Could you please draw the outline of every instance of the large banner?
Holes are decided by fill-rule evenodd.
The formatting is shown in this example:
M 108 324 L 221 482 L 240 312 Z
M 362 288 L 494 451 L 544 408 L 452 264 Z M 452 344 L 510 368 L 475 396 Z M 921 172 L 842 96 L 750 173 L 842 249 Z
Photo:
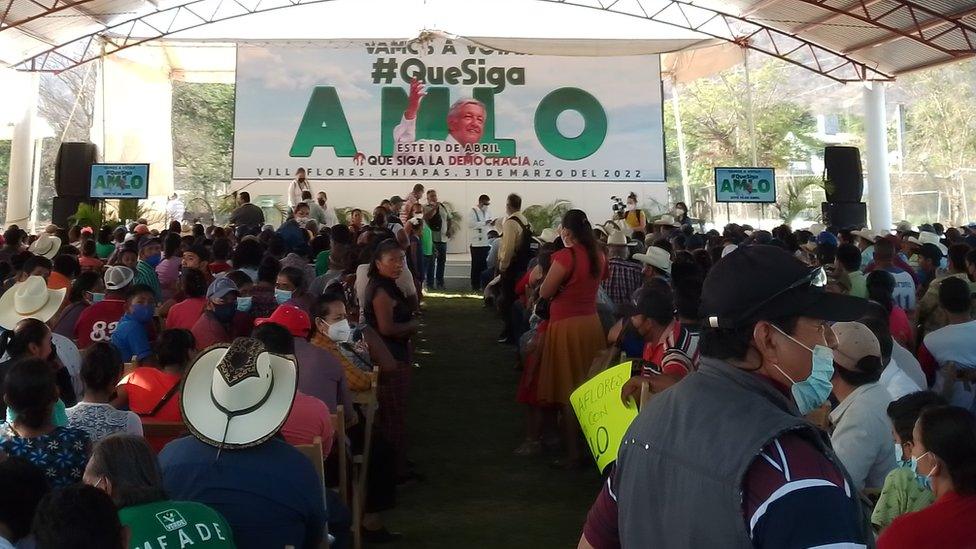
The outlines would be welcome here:
M 614 181 L 647 182 L 665 180 L 660 64 L 658 55 L 591 57 L 517 54 L 489 49 L 465 40 L 436 39 L 428 42 L 383 41 L 337 41 L 243 45 L 238 47 L 234 157 L 234 179 L 291 179 L 297 167 L 305 167 L 311 179 L 393 180 Z

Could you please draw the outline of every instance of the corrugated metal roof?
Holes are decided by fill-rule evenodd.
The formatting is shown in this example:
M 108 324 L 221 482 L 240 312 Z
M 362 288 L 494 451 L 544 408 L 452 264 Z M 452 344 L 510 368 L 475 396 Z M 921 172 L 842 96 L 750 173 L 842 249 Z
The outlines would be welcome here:
M 626 14 L 688 28 L 711 37 L 736 42 L 785 59 L 839 80 L 888 78 L 930 66 L 968 58 L 976 54 L 976 0 L 624 0 L 601 2 L 594 0 L 544 0 Z M 63 70 L 91 60 L 101 48 L 101 40 L 110 40 L 108 51 L 115 51 L 129 44 L 162 37 L 184 29 L 202 26 L 214 21 L 285 6 L 318 3 L 326 0 L 0 0 L 0 63 L 28 70 Z

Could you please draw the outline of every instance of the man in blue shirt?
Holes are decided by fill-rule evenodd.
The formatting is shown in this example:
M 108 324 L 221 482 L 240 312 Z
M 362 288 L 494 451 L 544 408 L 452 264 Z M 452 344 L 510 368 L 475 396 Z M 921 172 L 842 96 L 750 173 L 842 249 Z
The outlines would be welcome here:
M 149 338 L 149 328 L 154 315 L 156 302 L 152 288 L 140 284 L 132 287 L 126 298 L 125 313 L 119 321 L 111 337 L 111 343 L 118 349 L 123 360 L 128 361 L 134 357 L 137 361 L 142 361 L 150 357 L 153 353 Z
M 183 419 L 193 436 L 178 439 L 167 445 L 159 455 L 165 490 L 174 499 L 203 503 L 218 511 L 232 528 L 236 545 L 240 549 L 260 549 L 289 547 L 315 549 L 322 542 L 326 521 L 323 484 L 312 464 L 304 455 L 281 438 L 279 431 L 288 416 L 297 387 L 297 368 L 292 357 L 271 353 L 258 339 L 238 338 L 228 346 L 215 346 L 198 356 L 186 373 L 181 396 Z

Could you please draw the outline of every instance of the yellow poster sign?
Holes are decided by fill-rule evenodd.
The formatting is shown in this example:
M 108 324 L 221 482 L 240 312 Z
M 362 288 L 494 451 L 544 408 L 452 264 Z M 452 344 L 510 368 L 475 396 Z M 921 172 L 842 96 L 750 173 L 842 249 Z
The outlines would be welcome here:
M 590 449 L 601 472 L 611 463 L 616 460 L 618 448 L 626 431 L 638 412 L 636 407 L 632 402 L 625 406 L 621 399 L 621 388 L 631 376 L 631 361 L 609 368 L 585 383 L 570 395 L 570 399 Z

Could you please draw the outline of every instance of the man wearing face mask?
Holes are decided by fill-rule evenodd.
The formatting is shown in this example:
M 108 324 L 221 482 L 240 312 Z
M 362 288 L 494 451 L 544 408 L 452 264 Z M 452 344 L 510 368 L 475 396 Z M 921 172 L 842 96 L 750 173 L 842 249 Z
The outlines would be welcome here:
M 700 368 L 647 402 L 623 438 L 614 469 L 589 514 L 579 547 L 730 547 L 771 547 L 866 546 L 872 535 L 852 483 L 823 434 L 802 417 L 826 402 L 831 390 L 834 337 L 827 322 L 859 319 L 867 304 L 863 300 L 825 292 L 826 275 L 820 268 L 812 270 L 783 249 L 762 245 L 738 248 L 716 263 L 704 282 L 701 305 L 704 321 L 700 345 Z
M 865 325 L 858 322 L 839 322 L 832 327 L 837 340 L 837 347 L 833 350 L 834 360 L 833 392 L 839 403 L 829 415 L 832 424 L 831 443 L 838 457 L 850 474 L 858 491 L 865 488 L 880 489 L 884 484 L 884 479 L 896 466 L 891 449 L 894 441 L 885 411 L 892 398 L 886 387 L 879 382 L 884 367 L 881 358 L 881 348 L 877 338 Z
M 221 277 L 214 280 L 207 289 L 206 297 L 207 301 L 202 314 L 191 330 L 195 340 L 197 350 L 201 350 L 217 343 L 229 343 L 233 341 L 232 323 L 237 312 L 237 298 L 240 292 L 237 286 L 229 277 Z
M 130 289 L 126 298 L 126 312 L 119 321 L 117 326 L 111 336 L 111 344 L 117 348 L 124 361 L 128 362 L 134 357 L 137 361 L 142 362 L 152 357 L 153 353 L 149 336 L 151 324 L 154 316 L 156 303 L 152 288 L 137 284 Z
M 160 242 L 157 238 L 145 238 L 139 243 L 138 250 L 138 256 L 139 260 L 136 267 L 135 272 L 134 284 L 149 286 L 153 291 L 156 302 L 162 302 L 162 294 L 161 287 L 158 276 L 155 271 L 156 266 L 160 263 L 162 250 Z

